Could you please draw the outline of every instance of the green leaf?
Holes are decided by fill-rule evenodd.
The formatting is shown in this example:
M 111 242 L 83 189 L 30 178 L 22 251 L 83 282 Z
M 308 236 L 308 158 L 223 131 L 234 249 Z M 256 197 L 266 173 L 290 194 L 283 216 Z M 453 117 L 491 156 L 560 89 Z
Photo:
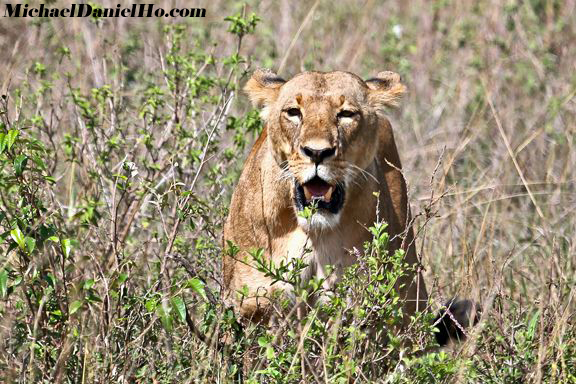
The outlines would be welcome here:
M 124 283 L 128 278 L 128 274 L 124 273 L 120 273 L 117 279 L 117 283 L 120 285 Z
M 23 234 L 20 229 L 17 227 L 10 232 L 10 233 L 13 240 L 17 243 L 20 248 L 20 249 L 25 250 L 26 248 L 25 239 Z
M 173 308 L 178 314 L 180 319 L 184 322 L 186 321 L 186 309 L 185 304 L 182 298 L 178 296 L 176 296 L 171 298 L 171 303 Z
M 7 138 L 6 134 L 2 133 L 0 133 L 0 154 L 4 152 L 5 149 L 7 144 Z
M 156 310 L 156 312 L 159 316 L 162 324 L 167 331 L 171 331 L 173 328 L 173 318 L 170 312 L 170 308 L 166 308 L 166 309 L 162 306 L 158 306 Z
M 86 300 L 87 301 L 91 303 L 96 302 L 101 303 L 102 301 L 102 299 L 98 296 L 93 293 L 93 291 L 89 291 L 89 292 L 85 298 Z
M 69 314 L 71 315 L 78 311 L 78 309 L 80 309 L 82 307 L 83 303 L 82 301 L 76 300 L 70 305 L 69 310 Z
M 274 348 L 271 346 L 267 346 L 266 349 L 266 355 L 269 360 L 273 359 L 275 356 Z
M 34 156 L 32 159 L 33 161 L 40 170 L 44 170 L 46 169 L 46 165 L 42 158 L 38 156 Z
M 260 336 L 257 341 L 260 347 L 264 347 L 268 346 L 269 342 L 267 337 L 265 336 Z
M 16 139 L 19 134 L 19 131 L 17 130 L 9 130 L 8 134 L 7 134 L 5 139 L 8 150 L 11 149 L 12 145 L 15 143 Z
M 151 299 L 146 301 L 145 306 L 148 311 L 151 312 L 155 311 L 157 307 L 157 300 L 153 299 Z
M 65 239 L 63 240 L 62 241 L 62 245 L 65 256 L 65 257 L 69 257 L 73 248 L 73 247 L 77 245 L 77 241 L 73 239 Z
M 16 176 L 20 176 L 23 172 L 26 166 L 28 159 L 28 157 L 24 155 L 20 155 L 15 158 L 13 163 Z
M 84 290 L 88 290 L 92 288 L 95 283 L 95 280 L 93 279 L 87 279 L 84 283 L 83 288 Z
M 46 277 L 45 277 L 50 286 L 50 287 L 54 288 L 56 285 L 56 277 L 51 273 L 46 274 Z
M 203 281 L 197 278 L 192 278 L 187 281 L 187 287 L 190 288 L 195 292 L 199 294 L 203 299 L 207 301 L 207 296 L 205 290 L 205 285 Z
M 4 298 L 5 297 L 7 293 L 8 283 L 8 273 L 4 268 L 0 273 L 0 297 Z
M 19 285 L 22 281 L 22 277 L 21 275 L 17 275 L 13 281 L 12 286 L 13 287 L 15 287 Z
M 529 340 L 533 340 L 540 315 L 540 311 L 536 311 L 529 322 L 527 329 L 527 335 Z
M 36 240 L 33 238 L 29 237 L 25 237 L 26 251 L 30 254 L 33 252 L 36 246 Z

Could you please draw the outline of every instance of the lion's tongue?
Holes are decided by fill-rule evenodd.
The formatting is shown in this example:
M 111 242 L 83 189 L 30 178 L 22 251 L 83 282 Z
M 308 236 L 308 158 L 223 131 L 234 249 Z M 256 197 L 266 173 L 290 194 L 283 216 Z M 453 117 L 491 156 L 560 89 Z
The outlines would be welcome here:
M 325 201 L 329 202 L 331 198 L 332 192 L 332 186 L 329 184 L 321 180 L 313 180 L 303 185 L 303 186 L 307 201 L 315 198 L 324 198 Z

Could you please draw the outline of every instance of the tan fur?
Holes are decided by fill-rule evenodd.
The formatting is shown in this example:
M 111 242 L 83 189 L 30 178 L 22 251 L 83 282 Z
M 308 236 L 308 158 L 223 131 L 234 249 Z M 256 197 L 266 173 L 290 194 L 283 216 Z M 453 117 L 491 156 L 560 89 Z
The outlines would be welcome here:
M 250 152 L 232 199 L 229 216 L 224 229 L 225 245 L 229 240 L 241 249 L 235 258 L 223 256 L 224 297 L 245 318 L 255 321 L 267 320 L 270 315 L 270 302 L 267 298 L 276 290 L 289 291 L 290 287 L 280 283 L 271 285 L 271 281 L 251 265 L 247 251 L 264 248 L 266 258 L 278 264 L 282 260 L 303 256 L 305 247 L 313 251 L 305 255 L 309 264 L 303 275 L 303 280 L 325 276 L 327 264 L 337 268 L 324 284 L 328 290 L 336 283 L 346 267 L 356 262 L 356 256 L 351 250 L 362 250 L 364 242 L 371 238 L 366 228 L 376 221 L 377 200 L 373 192 L 379 192 L 380 217 L 390 224 L 388 228 L 392 239 L 390 251 L 403 247 L 407 251 L 406 262 L 413 264 L 417 262 L 405 182 L 400 170 L 401 166 L 391 126 L 383 113 L 387 107 L 396 105 L 405 90 L 397 74 L 390 72 L 381 72 L 375 79 L 364 81 L 356 75 L 345 72 L 304 72 L 284 82 L 271 72 L 258 70 L 244 88 L 254 104 L 265 111 L 265 129 Z M 304 226 L 299 223 L 294 202 L 294 180 L 305 183 L 314 170 L 330 182 L 346 182 L 346 198 L 339 215 L 327 218 L 327 224 Z M 419 273 L 406 279 L 403 293 L 408 300 L 405 308 L 407 316 L 426 304 L 427 294 L 422 278 Z M 335 154 L 316 167 L 300 150 L 303 145 L 314 148 L 335 147 Z M 338 118 L 338 113 L 344 109 L 359 112 L 351 118 Z M 245 285 L 248 289 L 251 297 L 240 299 L 237 293 Z M 292 107 L 301 110 L 301 120 L 286 111 Z

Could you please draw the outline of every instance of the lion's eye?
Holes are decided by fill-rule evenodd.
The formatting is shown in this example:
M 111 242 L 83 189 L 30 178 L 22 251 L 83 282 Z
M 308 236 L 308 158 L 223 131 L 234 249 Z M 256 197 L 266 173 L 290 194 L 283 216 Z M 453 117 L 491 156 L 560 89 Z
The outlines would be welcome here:
M 351 118 L 355 116 L 356 114 L 356 112 L 355 111 L 347 110 L 343 110 L 339 112 L 337 116 L 339 118 Z
M 285 111 L 289 117 L 301 117 L 301 111 L 297 108 L 290 108 Z
M 284 111 L 286 114 L 287 119 L 293 124 L 295 125 L 299 125 L 300 124 L 302 119 L 302 115 L 300 109 L 296 108 L 289 108 Z

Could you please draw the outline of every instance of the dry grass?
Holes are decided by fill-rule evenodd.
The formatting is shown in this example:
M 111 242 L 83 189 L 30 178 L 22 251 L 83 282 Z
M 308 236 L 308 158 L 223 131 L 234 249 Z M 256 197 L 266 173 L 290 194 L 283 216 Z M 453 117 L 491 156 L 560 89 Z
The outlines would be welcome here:
M 193 275 L 208 276 L 208 285 L 217 290 L 221 225 L 239 165 L 251 144 L 238 144 L 237 131 L 223 129 L 227 116 L 243 117 L 249 110 L 245 98 L 232 90 L 246 79 L 246 71 L 258 66 L 270 67 L 286 78 L 303 70 L 349 70 L 367 78 L 383 70 L 399 71 L 410 91 L 400 110 L 391 115 L 416 220 L 427 284 L 438 304 L 454 295 L 474 298 L 484 305 L 484 324 L 472 333 L 471 341 L 454 353 L 464 360 L 480 355 L 486 377 L 500 377 L 498 353 L 518 353 L 516 334 L 536 312 L 537 361 L 521 365 L 521 381 L 575 381 L 576 373 L 566 354 L 576 349 L 569 335 L 574 327 L 576 259 L 576 48 L 576 3 L 572 0 L 488 1 L 475 2 L 425 1 L 266 2 L 249 1 L 245 12 L 255 12 L 261 19 L 255 33 L 243 37 L 239 53 L 249 60 L 231 69 L 220 60 L 236 52 L 239 42 L 228 33 L 224 17 L 244 10 L 233 2 L 216 0 L 205 4 L 208 18 L 185 20 L 188 28 L 182 47 L 217 57 L 216 65 L 195 61 L 195 73 L 229 81 L 229 85 L 211 88 L 196 99 L 190 92 L 178 100 L 167 97 L 162 112 L 175 114 L 156 124 L 137 114 L 143 110 L 144 92 L 150 84 L 168 89 L 166 71 L 171 43 L 161 29 L 182 19 L 108 19 L 98 24 L 85 19 L 2 19 L 0 26 L 0 90 L 10 96 L 5 118 L 46 144 L 50 152 L 45 164 L 57 183 L 44 193 L 46 222 L 54 219 L 64 233 L 80 242 L 75 252 L 76 271 L 57 287 L 58 297 L 70 303 L 81 296 L 78 286 L 91 277 L 102 294 L 120 273 L 128 273 L 143 314 L 148 293 L 180 290 L 188 276 L 178 258 L 190 260 Z M 60 380 L 87 381 L 127 380 L 155 357 L 147 348 L 167 351 L 162 356 L 172 363 L 183 349 L 190 359 L 174 377 L 215 381 L 221 362 L 218 353 L 200 343 L 182 327 L 179 335 L 146 339 L 155 328 L 159 315 L 108 314 L 110 299 L 106 293 L 63 330 L 42 332 L 48 321 L 41 295 L 28 312 L 19 308 L 25 286 L 14 286 L 14 292 L 0 301 L 0 332 L 7 352 L 0 352 L 0 370 L 6 370 L 8 381 Z M 47 249 L 25 261 L 9 248 L 11 237 L 4 236 L 0 267 L 12 270 L 11 284 L 19 269 L 25 281 L 35 271 L 49 270 L 61 280 L 67 275 Z M 101 132 L 91 133 L 81 110 L 71 101 L 71 88 L 83 95 L 109 84 L 113 93 L 95 113 L 102 117 Z M 126 160 L 137 163 L 143 182 L 126 193 L 117 192 L 115 176 Z M 52 357 L 34 364 L 30 345 L 23 349 L 15 347 L 16 333 L 23 344 L 38 336 L 40 344 L 58 346 Z M 92 199 L 100 200 L 100 218 L 94 226 L 75 223 L 72 218 Z M 190 202 L 186 189 L 207 199 L 191 221 L 178 219 L 178 211 Z M 124 334 L 128 364 L 119 365 L 109 343 L 115 328 Z M 14 210 L 13 193 L 3 183 L 2 212 Z M 66 376 L 64 367 L 72 354 L 78 361 L 78 374 Z M 66 134 L 75 138 L 76 161 L 68 161 Z M 142 380 L 159 376 L 163 368 L 149 363 Z M 127 332 L 114 315 L 141 324 Z M 153 151 L 142 145 L 143 130 L 151 133 Z M 121 145 L 106 152 L 106 141 L 120 136 Z M 235 151 L 232 159 L 224 160 L 227 148 Z M 31 122 L 34 116 L 42 116 L 43 124 Z M 35 282 L 28 287 L 40 289 L 44 283 Z M 168 8 L 185 2 L 165 2 Z M 105 0 L 100 3 L 114 7 L 117 3 Z M 99 182 L 91 172 L 106 176 Z M 205 156 L 187 152 L 193 147 Z M 2 232 L 12 228 L 2 221 Z M 40 91 L 50 81 L 50 91 Z M 80 331 L 80 342 L 71 334 Z M 504 340 L 490 338 L 491 332 Z M 200 355 L 205 363 L 193 360 Z M 457 375 L 451 381 L 465 380 Z

